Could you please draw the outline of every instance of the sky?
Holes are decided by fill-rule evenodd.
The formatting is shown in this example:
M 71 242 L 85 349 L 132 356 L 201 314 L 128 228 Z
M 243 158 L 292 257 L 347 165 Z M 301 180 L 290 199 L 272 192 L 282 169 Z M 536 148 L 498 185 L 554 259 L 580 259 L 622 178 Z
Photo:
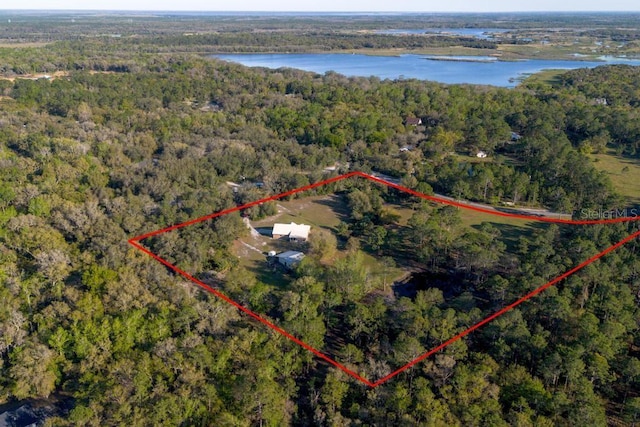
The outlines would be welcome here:
M 322 0 L 160 0 L 110 0 L 109 2 L 92 0 L 26 0 L 22 2 L 14 0 L 3 0 L 0 9 L 37 9 L 46 10 L 59 9 L 82 10 L 132 10 L 209 11 L 332 11 L 339 12 L 343 11 L 392 12 L 507 12 L 530 11 L 640 11 L 640 1 L 636 0 L 469 0 Z

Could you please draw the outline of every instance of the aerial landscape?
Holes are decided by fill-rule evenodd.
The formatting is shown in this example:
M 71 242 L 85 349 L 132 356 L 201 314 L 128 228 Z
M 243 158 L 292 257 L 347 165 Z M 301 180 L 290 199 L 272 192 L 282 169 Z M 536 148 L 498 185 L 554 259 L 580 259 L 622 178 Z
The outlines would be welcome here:
M 534 9 L 494 2 L 475 10 L 454 0 L 446 9 L 430 9 L 410 0 L 400 11 L 378 2 L 357 6 L 329 1 L 319 9 L 310 3 L 244 1 L 215 10 L 195 0 L 177 4 L 116 3 L 109 11 L 71 0 L 50 7 L 35 0 L 21 10 L 0 9 L 0 426 L 637 426 L 640 421 L 640 8 L 624 0 L 556 9 L 550 1 Z

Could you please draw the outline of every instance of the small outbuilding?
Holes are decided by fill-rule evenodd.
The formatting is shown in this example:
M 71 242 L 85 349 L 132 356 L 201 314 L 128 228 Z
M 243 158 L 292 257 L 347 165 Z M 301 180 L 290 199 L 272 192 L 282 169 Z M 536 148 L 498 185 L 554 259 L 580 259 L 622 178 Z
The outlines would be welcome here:
M 296 251 L 287 251 L 276 255 L 278 263 L 288 268 L 293 268 L 305 257 L 304 253 Z
M 414 117 L 407 117 L 405 120 L 405 124 L 409 126 L 417 126 L 422 125 L 422 121 L 420 118 Z
M 487 157 L 487 153 L 483 151 L 479 151 L 478 153 L 477 151 L 476 157 L 479 158 L 485 158 Z

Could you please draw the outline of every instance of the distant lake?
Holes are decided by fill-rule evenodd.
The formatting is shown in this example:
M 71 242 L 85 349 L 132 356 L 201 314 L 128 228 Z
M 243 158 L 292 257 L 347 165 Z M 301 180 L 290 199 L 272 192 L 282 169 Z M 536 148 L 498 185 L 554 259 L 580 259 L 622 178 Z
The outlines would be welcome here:
M 511 30 L 505 29 L 483 28 L 426 28 L 424 29 L 401 29 L 379 30 L 374 32 L 377 34 L 406 35 L 435 34 L 475 37 L 481 39 L 488 39 L 492 38 L 493 34 L 504 33 Z
M 599 61 L 543 60 L 500 61 L 490 57 L 459 56 L 453 57 L 408 54 L 397 56 L 372 56 L 359 54 L 313 53 L 311 54 L 220 54 L 213 57 L 251 67 L 265 67 L 275 69 L 284 67 L 304 70 L 323 74 L 331 70 L 347 76 L 377 77 L 387 79 L 413 78 L 451 84 L 474 84 L 513 87 L 517 84 L 519 79 L 546 69 L 564 69 L 589 68 L 609 64 L 619 64 L 640 65 L 640 59 L 604 57 Z

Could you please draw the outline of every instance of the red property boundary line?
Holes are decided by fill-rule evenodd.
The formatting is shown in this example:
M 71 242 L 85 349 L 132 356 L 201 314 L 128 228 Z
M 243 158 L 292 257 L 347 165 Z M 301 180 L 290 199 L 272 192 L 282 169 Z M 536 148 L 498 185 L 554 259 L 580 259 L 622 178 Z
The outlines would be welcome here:
M 147 238 L 245 209 L 254 206 L 349 178 L 357 176 L 388 186 L 426 200 L 493 215 L 542 222 L 582 225 L 603 224 L 638 221 L 640 217 L 626 217 L 611 219 L 589 220 L 573 220 L 497 211 L 446 199 L 440 197 L 427 195 L 359 171 L 349 173 L 239 206 L 235 207 L 131 238 L 127 241 L 133 246 L 207 291 L 230 304 L 251 317 L 311 352 L 316 356 L 370 387 L 374 388 L 386 382 L 392 378 L 490 322 L 602 257 L 634 239 L 640 236 L 640 230 L 635 232 L 578 265 L 468 328 L 436 347 L 424 353 L 400 368 L 373 382 L 367 379 L 279 327 L 263 317 L 235 301 L 219 291 L 199 280 L 142 246 L 139 242 Z

